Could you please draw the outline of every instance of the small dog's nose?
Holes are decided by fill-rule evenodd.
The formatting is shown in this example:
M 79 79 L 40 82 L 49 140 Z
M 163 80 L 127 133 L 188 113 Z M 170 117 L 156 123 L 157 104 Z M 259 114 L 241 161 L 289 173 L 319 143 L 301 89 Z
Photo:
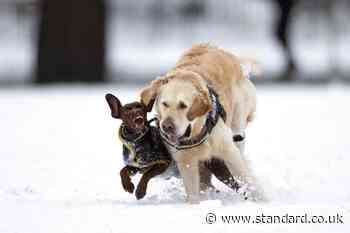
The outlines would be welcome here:
M 172 121 L 173 120 L 167 119 L 163 122 L 162 127 L 163 131 L 167 133 L 175 133 L 175 127 Z

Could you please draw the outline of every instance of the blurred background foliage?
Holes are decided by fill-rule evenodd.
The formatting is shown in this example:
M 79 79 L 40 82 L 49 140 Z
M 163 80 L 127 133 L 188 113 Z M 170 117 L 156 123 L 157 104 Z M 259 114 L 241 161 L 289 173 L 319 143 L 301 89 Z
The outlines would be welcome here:
M 256 58 L 263 65 L 264 77 L 255 81 L 261 82 L 288 81 L 308 81 L 315 83 L 337 80 L 350 81 L 350 1 L 344 0 L 229 0 L 224 1 L 206 0 L 72 0 L 0 0 L 0 85 L 29 83 L 86 82 L 92 83 L 109 81 L 121 83 L 143 82 L 148 81 L 170 69 L 183 51 L 196 43 L 209 42 L 241 56 Z

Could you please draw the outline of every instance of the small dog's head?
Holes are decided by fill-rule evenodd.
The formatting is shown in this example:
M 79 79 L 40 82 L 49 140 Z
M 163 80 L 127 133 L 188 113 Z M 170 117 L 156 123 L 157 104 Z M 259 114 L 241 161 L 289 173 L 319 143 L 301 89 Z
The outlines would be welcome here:
M 147 124 L 147 112 L 151 112 L 152 106 L 150 108 L 139 102 L 134 102 L 123 105 L 121 103 L 118 98 L 111 94 L 107 94 L 105 97 L 108 104 L 110 108 L 112 117 L 117 119 L 121 119 L 125 125 L 128 129 L 129 130 L 136 133 L 140 133 L 141 132 L 146 128 Z

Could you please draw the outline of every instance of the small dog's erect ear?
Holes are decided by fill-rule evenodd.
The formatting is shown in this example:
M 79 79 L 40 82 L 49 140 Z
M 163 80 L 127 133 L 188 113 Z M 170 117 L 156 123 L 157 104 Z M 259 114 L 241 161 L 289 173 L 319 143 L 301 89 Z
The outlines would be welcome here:
M 113 118 L 115 118 L 120 119 L 121 117 L 121 112 L 120 112 L 122 107 L 121 103 L 118 98 L 111 94 L 107 94 L 106 93 L 105 98 L 111 110 L 111 114 Z
M 189 121 L 193 121 L 196 118 L 205 114 L 211 110 L 211 102 L 208 91 L 201 90 L 199 95 L 195 97 L 191 106 L 188 112 L 187 113 L 187 117 Z

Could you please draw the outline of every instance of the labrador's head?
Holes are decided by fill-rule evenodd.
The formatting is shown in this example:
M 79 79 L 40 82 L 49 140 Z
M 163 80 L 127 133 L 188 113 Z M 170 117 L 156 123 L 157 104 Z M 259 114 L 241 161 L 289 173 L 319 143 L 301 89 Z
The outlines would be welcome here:
M 208 90 L 205 83 L 199 75 L 193 72 L 185 71 L 177 71 L 172 74 L 154 81 L 141 92 L 141 102 L 146 105 L 155 100 L 156 108 L 160 122 L 160 129 L 173 143 L 177 143 L 181 139 L 187 138 L 192 136 L 192 128 L 198 119 L 206 115 L 211 109 L 211 102 Z

